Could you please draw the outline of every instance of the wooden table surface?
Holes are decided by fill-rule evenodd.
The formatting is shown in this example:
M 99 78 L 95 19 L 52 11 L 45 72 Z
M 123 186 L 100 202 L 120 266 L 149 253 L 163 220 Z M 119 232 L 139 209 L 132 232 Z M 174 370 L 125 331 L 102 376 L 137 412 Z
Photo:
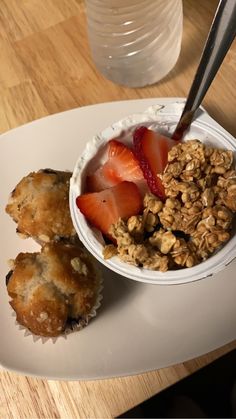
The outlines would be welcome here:
M 211 21 L 217 6 L 217 0 L 184 0 L 184 31 L 181 55 L 174 70 L 158 84 L 140 89 L 132 89 L 116 85 L 102 77 L 96 69 L 91 59 L 87 40 L 84 4 L 82 0 L 0 0 L 0 133 L 41 117 L 73 108 L 101 102 L 140 98 L 169 96 L 170 97 L 187 95 Z M 100 418 L 116 416 L 184 377 L 236 347 L 236 341 L 224 347 L 196 359 L 171 367 L 137 376 L 107 380 L 84 382 L 59 382 L 29 378 L 5 371 L 0 372 L 0 418 Z M 234 42 L 204 102 L 204 106 L 211 115 L 232 134 L 236 136 L 235 112 L 236 102 L 235 78 L 236 62 L 236 45 Z

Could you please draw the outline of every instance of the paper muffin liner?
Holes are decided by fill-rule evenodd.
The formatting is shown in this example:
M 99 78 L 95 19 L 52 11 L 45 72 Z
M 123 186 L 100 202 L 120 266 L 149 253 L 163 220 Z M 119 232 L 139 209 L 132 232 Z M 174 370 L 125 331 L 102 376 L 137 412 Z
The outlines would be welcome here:
M 59 335 L 55 337 L 45 337 L 40 335 L 36 335 L 24 326 L 19 323 L 16 319 L 16 313 L 12 308 L 12 315 L 15 319 L 15 324 L 18 329 L 23 332 L 25 337 L 31 336 L 33 338 L 33 342 L 41 341 L 44 345 L 45 342 L 50 341 L 55 344 L 58 339 L 67 339 L 68 334 L 75 333 L 73 332 L 79 331 L 88 325 L 92 318 L 96 317 L 97 311 L 101 305 L 101 302 L 103 298 L 102 292 L 103 288 L 103 279 L 100 270 L 98 266 L 96 266 L 96 271 L 100 273 L 98 273 L 99 284 L 97 292 L 97 297 L 95 303 L 90 312 L 86 315 L 82 317 L 77 320 L 73 320 L 70 325 L 69 323 L 63 332 Z

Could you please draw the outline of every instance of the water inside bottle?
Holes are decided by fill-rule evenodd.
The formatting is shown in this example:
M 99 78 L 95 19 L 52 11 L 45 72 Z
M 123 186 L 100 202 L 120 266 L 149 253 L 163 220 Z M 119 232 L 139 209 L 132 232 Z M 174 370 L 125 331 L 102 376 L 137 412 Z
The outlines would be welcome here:
M 97 67 L 105 77 L 119 84 L 126 85 L 132 87 L 139 87 L 155 83 L 166 75 L 174 66 L 178 58 L 181 46 L 183 13 L 182 10 L 182 0 L 87 0 L 86 4 L 89 40 L 93 59 Z

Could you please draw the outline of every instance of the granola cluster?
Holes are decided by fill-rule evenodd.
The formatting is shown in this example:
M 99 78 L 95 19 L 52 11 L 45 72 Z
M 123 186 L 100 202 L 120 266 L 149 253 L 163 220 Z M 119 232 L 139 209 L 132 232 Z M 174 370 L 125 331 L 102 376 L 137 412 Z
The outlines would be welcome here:
M 190 140 L 185 143 L 179 143 L 168 152 L 168 162 L 163 175 L 160 176 L 165 189 L 166 199 L 164 203 L 153 195 L 147 194 L 144 198 L 144 209 L 141 215 L 131 217 L 127 220 L 120 219 L 116 224 L 111 227 L 110 234 L 116 240 L 117 246 L 109 245 L 104 247 L 104 258 L 109 258 L 117 254 L 123 261 L 149 269 L 164 271 L 181 267 L 191 267 L 199 263 L 207 258 L 229 240 L 234 214 L 236 210 L 236 172 L 233 168 L 233 155 L 232 151 L 207 147 L 198 140 Z

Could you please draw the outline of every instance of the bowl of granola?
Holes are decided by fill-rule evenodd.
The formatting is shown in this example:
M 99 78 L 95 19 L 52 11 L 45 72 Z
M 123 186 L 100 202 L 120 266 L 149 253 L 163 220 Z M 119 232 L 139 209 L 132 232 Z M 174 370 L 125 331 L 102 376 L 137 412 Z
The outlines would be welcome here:
M 190 130 L 180 143 L 169 139 L 179 118 L 177 114 L 160 114 L 152 107 L 147 112 L 127 117 L 101 132 L 89 141 L 84 151 L 76 163 L 70 185 L 70 207 L 73 223 L 79 237 L 89 251 L 103 264 L 113 271 L 134 280 L 155 284 L 176 284 L 190 282 L 210 276 L 220 271 L 232 261 L 236 255 L 235 217 L 236 209 L 236 174 L 234 160 L 236 145 L 234 138 L 218 125 L 213 123 L 211 118 L 198 117 L 192 124 Z

